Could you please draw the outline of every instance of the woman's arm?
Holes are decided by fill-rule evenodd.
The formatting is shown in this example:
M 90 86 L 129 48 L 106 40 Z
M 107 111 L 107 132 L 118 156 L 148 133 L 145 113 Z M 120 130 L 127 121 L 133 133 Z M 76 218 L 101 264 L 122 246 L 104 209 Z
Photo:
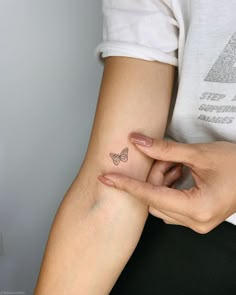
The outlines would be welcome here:
M 96 179 L 98 175 L 108 172 L 120 172 L 141 180 L 145 180 L 152 165 L 152 160 L 140 152 L 129 142 L 128 137 L 131 132 L 140 132 L 155 137 L 163 137 L 167 119 L 174 78 L 174 66 L 167 64 L 126 57 L 107 57 L 105 61 L 104 70 L 95 118 L 88 148 L 83 164 L 76 178 L 66 194 L 58 210 L 51 229 L 36 289 L 34 295 L 58 295 L 62 294 L 71 295 L 79 294 L 88 295 L 103 295 L 109 293 L 134 250 L 142 232 L 148 213 L 148 208 L 127 193 L 105 186 Z M 114 165 L 109 153 L 119 153 L 128 146 L 128 161 Z

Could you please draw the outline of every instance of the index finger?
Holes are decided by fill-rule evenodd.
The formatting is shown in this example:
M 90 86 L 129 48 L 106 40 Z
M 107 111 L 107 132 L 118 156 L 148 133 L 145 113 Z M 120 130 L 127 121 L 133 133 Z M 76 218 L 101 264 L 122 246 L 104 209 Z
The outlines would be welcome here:
M 193 167 L 196 162 L 198 162 L 199 156 L 199 144 L 194 144 L 196 143 L 191 144 L 175 142 L 170 140 L 152 139 L 152 143 L 148 145 L 142 144 L 143 141 L 137 140 L 137 137 L 131 134 L 130 137 L 131 142 L 135 143 L 137 148 L 148 156 L 154 159 L 158 160 L 174 162 L 182 163 L 189 167 Z M 141 136 L 144 138 L 146 136 Z
M 189 215 L 191 207 L 190 201 L 188 196 L 184 190 L 180 190 L 167 187 L 163 186 L 158 186 L 126 176 L 120 174 L 113 173 L 107 174 L 98 177 L 100 181 L 106 184 L 106 180 L 102 179 L 104 178 L 112 181 L 113 185 L 110 182 L 109 186 L 112 186 L 118 189 L 126 192 L 130 194 L 145 204 L 161 210 L 166 210 L 180 214 Z

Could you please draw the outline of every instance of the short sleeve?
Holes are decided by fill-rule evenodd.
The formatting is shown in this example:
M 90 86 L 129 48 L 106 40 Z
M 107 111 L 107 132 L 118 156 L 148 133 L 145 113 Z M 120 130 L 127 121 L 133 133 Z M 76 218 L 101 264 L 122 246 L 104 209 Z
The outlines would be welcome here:
M 102 63 L 102 59 L 108 56 L 124 56 L 138 58 L 151 61 L 159 61 L 177 66 L 178 62 L 177 56 L 178 42 L 178 24 L 175 18 L 169 0 L 168 4 L 163 0 L 103 0 L 103 5 L 102 9 L 103 13 L 103 34 L 102 41 L 95 49 L 95 55 Z

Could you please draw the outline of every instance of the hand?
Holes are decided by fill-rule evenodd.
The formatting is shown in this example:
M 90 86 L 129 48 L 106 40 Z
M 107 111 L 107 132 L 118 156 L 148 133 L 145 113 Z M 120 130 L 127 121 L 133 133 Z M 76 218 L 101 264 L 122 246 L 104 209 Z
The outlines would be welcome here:
M 182 171 L 183 165 L 178 163 L 179 164 L 177 164 L 173 162 L 155 160 L 149 172 L 149 174 L 146 181 L 154 185 L 165 186 L 175 188 L 176 182 L 176 181 L 180 179 L 182 175 Z M 155 216 L 156 217 L 163 219 L 163 221 L 167 224 L 173 224 L 173 221 L 167 216 L 151 206 L 149 206 L 149 213 Z M 174 224 L 176 224 L 175 220 Z
M 181 164 L 167 161 L 163 161 L 155 160 L 149 172 L 149 174 L 146 181 L 152 184 L 165 186 L 175 188 L 177 180 L 181 179 L 183 165 Z
M 127 192 L 141 201 L 153 208 L 159 217 L 163 219 L 167 219 L 169 223 L 182 225 L 190 228 L 199 233 L 205 234 L 217 226 L 231 215 L 236 212 L 236 176 L 235 172 L 236 160 L 236 144 L 223 141 L 218 141 L 210 143 L 201 143 L 187 144 L 148 138 L 134 133 L 131 137 L 131 142 L 135 143 L 137 148 L 148 156 L 157 160 L 181 163 L 189 168 L 196 185 L 189 189 L 182 189 L 180 190 L 137 180 L 121 174 L 111 173 L 103 176 L 99 176 L 99 180 L 108 185 Z

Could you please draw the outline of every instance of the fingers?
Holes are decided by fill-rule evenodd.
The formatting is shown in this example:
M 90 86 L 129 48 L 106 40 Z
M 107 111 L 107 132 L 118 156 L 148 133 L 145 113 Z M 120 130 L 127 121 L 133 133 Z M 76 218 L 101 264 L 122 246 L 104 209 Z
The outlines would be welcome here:
M 180 164 L 176 165 L 171 169 L 171 170 L 166 173 L 164 177 L 163 184 L 165 186 L 170 186 L 174 185 L 174 184 L 177 180 L 181 178 L 182 174 L 183 166 Z
M 165 175 L 170 169 L 176 165 L 176 164 L 172 162 L 162 161 L 155 161 L 153 165 L 147 178 L 147 182 L 148 182 L 154 185 L 163 185 L 163 181 L 165 177 Z
M 110 173 L 103 176 L 99 176 L 98 179 L 105 184 L 127 192 L 138 199 L 144 203 L 153 207 L 175 212 L 179 213 L 188 214 L 190 209 L 189 207 L 189 198 L 185 191 L 174 189 L 168 187 L 162 186 L 156 186 L 149 183 L 137 180 L 121 174 Z M 105 182 L 108 181 L 108 183 Z
M 182 171 L 183 165 L 181 164 L 176 164 L 172 162 L 160 161 L 155 161 L 151 169 L 146 181 L 154 185 L 160 185 L 169 186 L 171 187 L 182 175 Z
M 133 133 L 130 136 L 131 142 L 135 143 L 138 149 L 150 157 L 154 159 L 165 161 L 175 162 L 182 163 L 190 167 L 194 165 L 198 158 L 199 153 L 198 148 L 199 144 L 190 144 L 180 143 L 172 141 L 159 139 L 152 139 L 148 137 L 139 134 Z
M 97 177 L 101 182 L 107 185 L 115 187 L 115 188 L 126 192 L 132 195 L 147 205 L 152 204 L 153 204 L 155 197 L 156 199 L 155 192 L 155 186 L 149 183 L 142 181 L 137 180 L 124 175 L 112 173 L 112 174 L 101 175 Z

